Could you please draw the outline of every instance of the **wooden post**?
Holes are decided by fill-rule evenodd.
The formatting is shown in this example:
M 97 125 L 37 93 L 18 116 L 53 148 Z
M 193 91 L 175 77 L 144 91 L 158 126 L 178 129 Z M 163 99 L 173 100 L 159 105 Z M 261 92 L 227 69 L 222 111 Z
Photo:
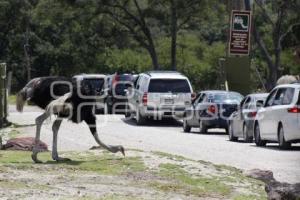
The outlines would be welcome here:
M 6 102 L 7 95 L 6 94 L 5 80 L 6 78 L 6 63 L 0 63 L 0 127 L 1 129 L 4 125 L 6 118 L 7 113 Z

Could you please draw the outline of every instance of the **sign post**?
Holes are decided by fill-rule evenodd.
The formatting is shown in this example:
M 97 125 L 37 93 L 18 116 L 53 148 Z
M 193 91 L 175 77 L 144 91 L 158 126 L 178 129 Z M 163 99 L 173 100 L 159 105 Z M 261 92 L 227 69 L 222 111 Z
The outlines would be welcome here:
M 233 10 L 231 16 L 230 41 L 229 39 L 229 54 L 232 55 L 249 55 L 250 49 L 250 43 L 251 23 L 251 11 L 245 11 Z

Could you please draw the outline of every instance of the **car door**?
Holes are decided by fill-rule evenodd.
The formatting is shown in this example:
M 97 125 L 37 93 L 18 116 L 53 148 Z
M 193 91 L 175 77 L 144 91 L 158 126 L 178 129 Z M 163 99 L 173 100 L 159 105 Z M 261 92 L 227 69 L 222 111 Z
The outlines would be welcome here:
M 207 106 L 207 94 L 205 93 L 203 93 L 198 100 L 198 101 L 195 106 L 193 122 L 195 126 L 199 126 L 200 125 L 199 123 L 203 116 L 202 115 L 203 111 L 206 110 Z
M 194 117 L 195 113 L 195 108 L 198 103 L 198 102 L 202 95 L 202 93 L 201 93 L 197 94 L 197 95 L 195 99 L 192 103 L 187 109 L 186 107 L 185 114 L 185 118 L 187 121 L 188 125 L 192 126 L 194 125 L 195 115 Z
M 232 121 L 231 121 L 235 137 L 236 136 L 240 136 L 241 134 L 241 128 L 240 128 L 242 123 L 242 119 L 241 121 L 242 116 L 243 108 L 245 104 L 245 103 L 249 98 L 248 96 L 244 98 L 241 102 L 238 108 L 238 110 L 233 113 L 231 117 L 232 117 Z
M 279 88 L 275 96 L 273 103 L 271 107 L 272 108 L 269 112 L 270 118 L 269 116 L 268 127 L 267 138 L 270 140 L 276 141 L 278 138 L 278 128 L 279 122 L 283 120 L 283 119 L 287 114 L 287 112 L 286 112 L 289 106 L 288 106 L 291 102 L 288 103 L 285 99 L 288 93 L 292 92 L 292 97 L 293 97 L 294 90 L 293 88 L 289 88 L 293 90 L 293 91 L 291 91 L 287 88 Z
M 198 105 L 199 107 L 199 102 L 201 102 L 203 98 L 204 93 L 199 93 L 198 97 L 195 100 L 189 110 L 189 114 L 190 118 L 189 123 L 191 126 L 196 126 L 198 125 L 199 117 L 198 119 L 199 115 L 198 117 L 197 110 L 199 109 Z
M 129 97 L 129 106 L 131 110 L 131 111 L 135 111 L 138 103 L 137 104 L 139 96 L 140 95 L 138 95 L 140 87 L 140 83 L 141 83 L 142 76 L 139 76 L 134 84 L 134 88 L 128 93 L 132 93 L 128 95 L 132 96 L 131 97 L 130 99 Z
M 251 96 L 248 96 L 241 106 L 239 115 L 237 123 L 237 127 L 236 127 L 238 131 L 239 136 L 243 136 L 243 131 L 245 119 L 246 121 L 248 118 L 249 113 L 251 112 L 250 109 L 250 105 L 252 100 Z
M 289 87 L 282 89 L 281 97 L 280 101 L 280 105 L 276 106 L 276 108 L 274 108 L 274 116 L 277 123 L 276 126 L 278 129 L 279 122 L 282 122 L 285 134 L 285 139 L 290 139 L 289 137 L 294 133 L 296 124 L 297 124 L 297 115 L 298 114 L 289 112 L 289 108 L 295 107 L 295 88 Z M 277 140 L 278 139 L 277 128 L 276 132 L 275 130 L 272 135 L 271 134 L 273 140 Z
M 270 130 L 272 122 L 272 112 L 271 114 L 273 102 L 275 98 L 277 91 L 277 89 L 274 89 L 269 95 L 266 100 L 264 107 L 259 110 L 257 116 L 258 122 L 259 120 L 260 131 L 260 135 L 262 139 L 267 139 L 270 134 Z

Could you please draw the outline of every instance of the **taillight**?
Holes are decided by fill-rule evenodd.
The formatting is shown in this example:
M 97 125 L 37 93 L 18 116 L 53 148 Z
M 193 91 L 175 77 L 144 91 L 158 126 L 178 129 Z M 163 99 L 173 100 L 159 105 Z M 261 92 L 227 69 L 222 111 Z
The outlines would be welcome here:
M 213 105 L 211 105 L 210 107 L 209 105 L 208 112 L 213 113 L 217 112 L 216 111 L 216 107 Z
M 147 93 L 144 93 L 142 99 L 142 101 L 143 105 L 147 105 L 148 97 Z
M 294 108 L 289 108 L 287 111 L 290 113 L 300 113 L 300 108 L 298 107 L 292 107 Z
M 249 112 L 248 115 L 249 118 L 254 118 L 257 114 L 257 112 Z
M 113 81 L 112 80 L 112 84 L 114 87 L 117 83 L 119 79 L 119 76 L 117 75 L 115 75 Z

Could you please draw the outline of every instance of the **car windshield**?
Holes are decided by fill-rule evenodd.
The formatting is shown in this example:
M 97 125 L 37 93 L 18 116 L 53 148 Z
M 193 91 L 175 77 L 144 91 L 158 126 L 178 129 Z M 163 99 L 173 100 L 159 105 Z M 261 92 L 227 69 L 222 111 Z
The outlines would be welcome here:
M 208 97 L 208 101 L 214 103 L 224 103 L 229 102 L 240 103 L 243 97 L 243 96 L 237 93 L 216 93 L 214 94 L 210 94 Z
M 88 78 L 90 79 L 86 79 L 92 86 L 93 88 L 97 90 L 101 90 L 103 86 L 104 82 L 104 79 L 94 78 Z
M 118 76 L 114 79 L 116 79 L 115 92 L 118 95 L 125 95 L 125 89 L 127 89 L 129 87 L 133 85 L 133 83 L 131 84 L 129 83 L 133 82 L 133 76 L 131 75 L 116 75 Z
M 170 92 L 175 93 L 189 93 L 191 92 L 189 84 L 187 80 L 185 79 L 151 79 L 148 90 L 149 92 L 158 93 L 166 93 Z

